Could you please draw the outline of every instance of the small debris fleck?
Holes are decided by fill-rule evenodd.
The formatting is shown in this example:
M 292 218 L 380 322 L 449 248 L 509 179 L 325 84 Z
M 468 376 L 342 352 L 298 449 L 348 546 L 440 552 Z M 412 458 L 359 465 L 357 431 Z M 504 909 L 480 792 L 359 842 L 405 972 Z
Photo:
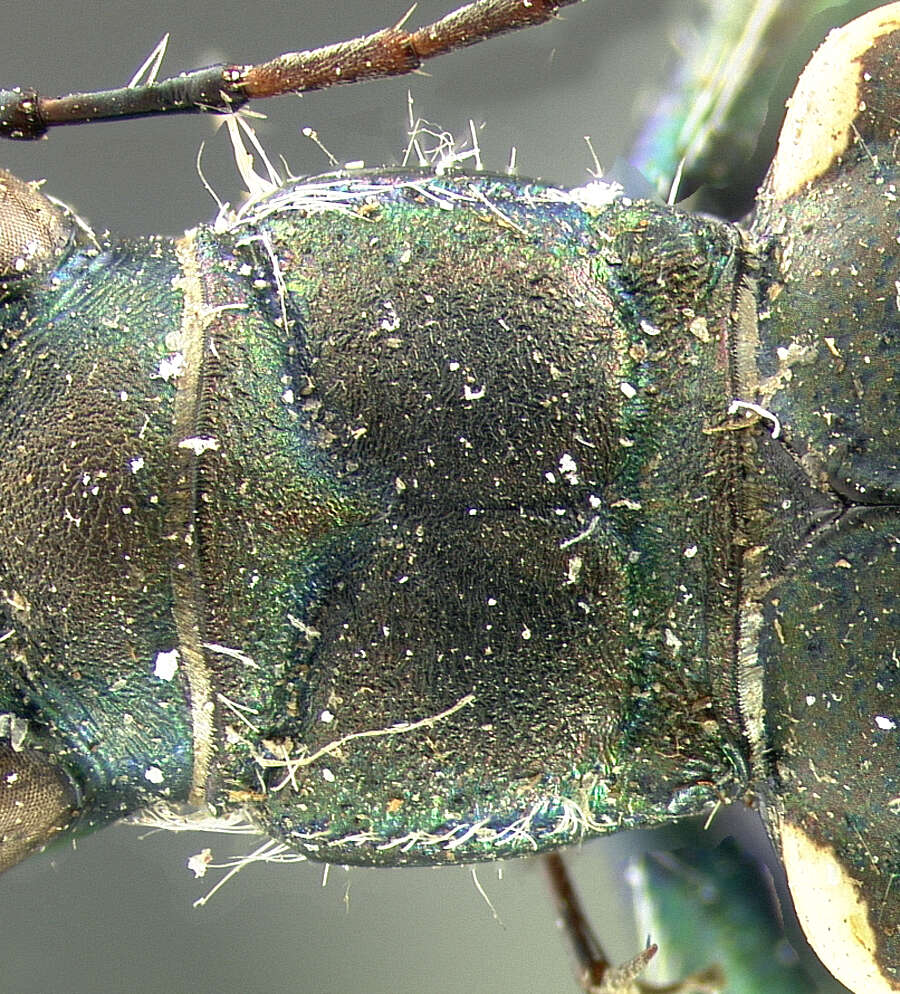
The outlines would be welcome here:
M 219 449 L 220 445 L 218 440 L 209 436 L 193 436 L 181 440 L 178 444 L 179 448 L 192 451 L 195 455 L 199 456 L 208 451 L 215 451 Z
M 9 737 L 10 744 L 14 752 L 21 752 L 29 729 L 28 721 L 14 714 L 5 713 L 0 715 L 0 737 Z
M 382 306 L 385 312 L 385 316 L 380 322 L 380 328 L 385 331 L 395 331 L 399 329 L 401 322 L 394 305 L 392 301 L 383 301 Z
M 171 650 L 158 652 L 155 659 L 153 672 L 155 676 L 163 680 L 169 681 L 173 679 L 178 667 L 178 652 L 176 648 Z
M 670 628 L 665 628 L 665 639 L 666 645 L 672 649 L 676 653 L 682 648 L 683 643 Z
M 699 316 L 693 319 L 689 326 L 690 333 L 700 341 L 705 344 L 712 341 L 712 337 L 708 329 L 707 321 L 705 317 Z
M 562 475 L 566 478 L 570 485 L 574 485 L 578 484 L 577 466 L 576 462 L 570 453 L 563 453 L 559 460 L 559 468 Z
M 156 377 L 161 379 L 166 382 L 181 375 L 184 370 L 185 364 L 185 359 L 183 353 L 179 352 L 175 352 L 170 355 L 161 359 L 157 368 Z
M 212 852 L 210 848 L 205 848 L 200 852 L 190 857 L 186 863 L 188 869 L 194 874 L 195 878 L 199 878 L 205 876 L 209 865 L 212 861 Z
M 569 559 L 567 567 L 566 580 L 566 584 L 573 584 L 577 582 L 581 573 L 583 565 L 583 561 L 582 557 L 575 555 Z

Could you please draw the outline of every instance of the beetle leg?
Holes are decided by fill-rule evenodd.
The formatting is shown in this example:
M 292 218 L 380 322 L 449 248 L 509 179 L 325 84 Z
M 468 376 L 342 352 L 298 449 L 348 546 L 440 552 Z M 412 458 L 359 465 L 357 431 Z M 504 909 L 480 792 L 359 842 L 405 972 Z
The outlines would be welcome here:
M 716 965 L 673 984 L 655 985 L 638 979 L 656 953 L 658 947 L 652 943 L 631 960 L 619 966 L 614 966 L 604 952 L 585 914 L 570 878 L 565 862 L 559 852 L 551 852 L 544 857 L 551 888 L 560 918 L 575 952 L 580 972 L 580 984 L 585 994 L 716 994 L 724 989 L 725 977 Z

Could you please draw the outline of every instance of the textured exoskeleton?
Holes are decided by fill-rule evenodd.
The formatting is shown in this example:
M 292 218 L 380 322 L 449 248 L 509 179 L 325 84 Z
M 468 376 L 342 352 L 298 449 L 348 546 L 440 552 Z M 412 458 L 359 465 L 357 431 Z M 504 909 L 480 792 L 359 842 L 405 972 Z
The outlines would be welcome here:
M 900 799 L 897 373 L 900 296 L 897 183 L 900 5 L 890 5 L 834 34 L 804 73 L 749 229 L 626 198 L 603 183 L 572 191 L 492 176 L 358 171 L 294 183 L 255 203 L 230 225 L 196 228 L 181 238 L 95 245 L 38 190 L 4 173 L 0 206 L 3 353 L 0 359 L 0 583 L 3 618 L 0 677 L 0 867 L 9 866 L 62 830 L 82 832 L 159 801 L 244 810 L 267 832 L 322 861 L 387 865 L 490 859 L 706 811 L 720 801 L 755 796 L 783 858 L 803 927 L 831 972 L 857 992 L 900 991 L 898 819 Z

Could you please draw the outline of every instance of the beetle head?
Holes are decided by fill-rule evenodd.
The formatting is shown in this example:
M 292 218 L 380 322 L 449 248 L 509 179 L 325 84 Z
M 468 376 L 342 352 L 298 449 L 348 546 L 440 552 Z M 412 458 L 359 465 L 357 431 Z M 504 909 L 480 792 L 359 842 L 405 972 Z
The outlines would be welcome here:
M 70 238 L 71 226 L 65 211 L 41 194 L 36 184 L 22 181 L 7 171 L 0 169 L 0 290 L 3 296 L 16 290 L 24 281 L 44 273 L 58 257 Z

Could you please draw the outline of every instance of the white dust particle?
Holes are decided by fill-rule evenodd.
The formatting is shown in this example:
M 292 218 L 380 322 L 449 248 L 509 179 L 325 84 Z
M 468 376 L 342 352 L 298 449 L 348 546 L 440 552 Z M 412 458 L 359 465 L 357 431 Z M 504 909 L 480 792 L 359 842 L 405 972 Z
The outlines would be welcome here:
M 158 652 L 155 659 L 153 672 L 155 676 L 163 680 L 169 681 L 173 679 L 178 667 L 178 652 L 176 648 L 172 650 Z
M 217 439 L 207 436 L 193 436 L 181 440 L 178 444 L 179 448 L 192 451 L 195 455 L 199 456 L 208 451 L 217 451 L 221 445 Z
M 195 878 L 204 877 L 212 860 L 212 851 L 208 847 L 199 852 L 188 859 L 186 864 L 188 869 L 194 874 Z
M 164 357 L 160 360 L 157 368 L 156 377 L 162 379 L 167 382 L 171 379 L 176 378 L 182 374 L 185 366 L 185 359 L 183 353 L 179 352 L 174 352 L 170 356 Z

